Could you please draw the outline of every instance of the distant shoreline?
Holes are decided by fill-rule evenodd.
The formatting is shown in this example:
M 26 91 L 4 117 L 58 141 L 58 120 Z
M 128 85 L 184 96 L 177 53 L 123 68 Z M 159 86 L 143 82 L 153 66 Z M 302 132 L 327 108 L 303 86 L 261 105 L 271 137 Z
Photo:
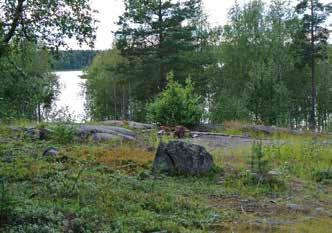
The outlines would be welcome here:
M 82 71 L 83 73 L 84 67 L 83 69 L 79 69 L 73 70 L 74 69 L 66 70 L 53 70 L 52 72 L 56 73 L 57 72 L 73 72 Z
M 52 73 L 57 74 L 55 73 L 66 72 L 81 72 L 81 74 L 77 76 L 81 79 L 85 79 L 86 74 L 85 76 L 83 69 L 80 70 L 62 70 L 52 71 Z

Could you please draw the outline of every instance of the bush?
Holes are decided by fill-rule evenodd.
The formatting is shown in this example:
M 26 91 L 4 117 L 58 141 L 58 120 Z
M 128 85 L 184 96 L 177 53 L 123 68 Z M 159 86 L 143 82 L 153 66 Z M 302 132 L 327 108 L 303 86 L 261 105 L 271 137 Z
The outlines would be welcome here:
M 267 160 L 266 156 L 263 150 L 264 150 L 262 142 L 254 142 L 252 146 L 252 153 L 250 163 L 251 170 L 252 172 L 257 174 L 259 177 L 263 177 L 266 176 L 270 169 L 270 167 L 271 165 L 269 160 Z
M 51 129 L 52 131 L 52 138 L 56 143 L 63 144 L 68 144 L 72 143 L 77 132 L 77 128 L 72 117 L 72 116 L 67 114 L 65 109 L 63 109 L 58 112 L 51 118 L 54 123 Z
M 168 82 L 166 89 L 159 95 L 155 101 L 148 106 L 148 116 L 151 121 L 159 125 L 170 125 L 168 126 L 183 125 L 189 127 L 194 126 L 200 123 L 204 110 L 203 101 L 201 96 L 194 94 L 194 90 L 192 81 L 188 78 L 184 87 L 173 79 L 173 75 L 174 74 L 170 73 L 167 78 Z
M 316 181 L 321 183 L 328 184 L 332 184 L 332 169 L 328 169 L 326 170 L 325 170 L 317 172 L 314 174 Z
M 276 174 L 270 173 L 270 170 L 272 173 L 272 161 L 267 157 L 266 150 L 262 142 L 255 142 L 252 146 L 252 154 L 250 158 L 250 173 L 247 175 L 245 183 L 253 185 L 263 185 L 268 187 L 274 191 L 280 191 L 285 190 L 286 186 L 285 182 L 281 178 L 277 171 Z
M 52 138 L 56 143 L 63 144 L 63 145 L 72 143 L 76 134 L 76 128 L 73 124 L 61 123 L 57 123 L 56 126 L 53 127 Z

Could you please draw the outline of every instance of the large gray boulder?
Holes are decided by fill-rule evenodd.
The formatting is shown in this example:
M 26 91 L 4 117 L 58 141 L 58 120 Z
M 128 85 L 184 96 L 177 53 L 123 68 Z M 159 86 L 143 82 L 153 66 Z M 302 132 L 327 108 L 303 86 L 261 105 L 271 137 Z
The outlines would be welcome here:
M 214 164 L 212 156 L 207 152 L 205 148 L 199 145 L 187 143 L 182 141 L 172 141 L 167 144 L 161 142 L 158 148 L 156 156 L 153 165 L 152 169 L 153 173 L 166 173 L 170 175 L 175 174 L 180 174 L 195 175 L 205 173 L 211 170 Z

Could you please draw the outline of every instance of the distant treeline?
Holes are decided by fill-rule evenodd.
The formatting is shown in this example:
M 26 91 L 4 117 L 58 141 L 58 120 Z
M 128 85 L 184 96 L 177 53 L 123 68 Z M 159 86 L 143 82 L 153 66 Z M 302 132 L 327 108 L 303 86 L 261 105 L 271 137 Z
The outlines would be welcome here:
M 59 51 L 56 55 L 55 54 L 53 59 L 52 66 L 54 70 L 80 70 L 90 65 L 93 59 L 100 51 L 92 50 L 71 50 L 69 51 Z

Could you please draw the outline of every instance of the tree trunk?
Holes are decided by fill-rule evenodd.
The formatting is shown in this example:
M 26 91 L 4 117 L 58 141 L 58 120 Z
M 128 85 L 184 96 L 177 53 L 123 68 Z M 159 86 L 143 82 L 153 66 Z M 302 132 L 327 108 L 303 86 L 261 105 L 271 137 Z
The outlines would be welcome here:
M 165 38 L 164 37 L 163 27 L 162 22 L 163 24 L 162 11 L 162 2 L 163 1 L 159 0 L 158 18 L 159 26 L 159 46 L 158 44 L 159 50 L 159 55 L 158 53 L 159 59 L 159 89 L 161 90 L 165 87 L 166 83 L 166 79 L 165 66 L 163 63 L 163 43 Z
M 24 0 L 18 0 L 17 7 L 16 5 L 15 11 L 13 15 L 13 19 L 9 29 L 8 33 L 4 35 L 4 37 L 2 41 L 0 41 L 0 58 L 4 53 L 4 52 L 10 41 L 15 34 L 15 32 L 19 23 L 20 18 L 22 17 L 23 9 L 23 3 L 26 1 Z
M 39 102 L 38 104 L 38 109 L 37 107 L 38 113 L 37 112 L 38 116 L 38 122 L 40 123 L 42 119 L 41 118 L 41 106 Z
M 311 130 L 315 130 L 316 128 L 316 112 L 317 92 L 316 77 L 315 72 L 316 68 L 315 59 L 315 46 L 314 41 L 315 43 L 314 23 L 313 21 L 314 15 L 314 5 L 313 0 L 310 1 L 311 5 L 311 17 L 312 15 L 311 24 L 311 33 L 310 37 L 311 41 L 311 83 L 312 87 L 311 94 L 311 109 L 309 122 L 310 124 L 310 128 Z

